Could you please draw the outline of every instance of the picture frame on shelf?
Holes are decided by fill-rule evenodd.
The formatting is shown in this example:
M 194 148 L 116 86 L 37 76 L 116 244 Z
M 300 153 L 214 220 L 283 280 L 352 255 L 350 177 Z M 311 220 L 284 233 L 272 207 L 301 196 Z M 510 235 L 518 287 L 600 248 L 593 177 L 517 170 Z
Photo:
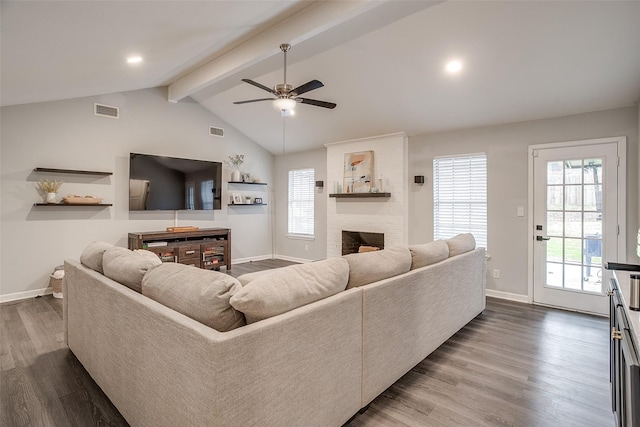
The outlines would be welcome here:
M 258 197 L 257 196 L 254 200 L 254 204 L 263 204 L 263 199 Z
M 243 200 L 241 194 L 237 193 L 232 193 L 232 198 L 233 204 L 243 204 Z

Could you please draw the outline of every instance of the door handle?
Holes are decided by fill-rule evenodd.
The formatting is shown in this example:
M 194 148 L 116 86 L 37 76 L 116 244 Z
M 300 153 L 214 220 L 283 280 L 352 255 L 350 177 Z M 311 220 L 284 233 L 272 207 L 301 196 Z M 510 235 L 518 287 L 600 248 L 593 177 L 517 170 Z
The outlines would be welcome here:
M 543 241 L 550 240 L 550 238 L 548 237 L 536 236 L 536 240 L 539 241 Z

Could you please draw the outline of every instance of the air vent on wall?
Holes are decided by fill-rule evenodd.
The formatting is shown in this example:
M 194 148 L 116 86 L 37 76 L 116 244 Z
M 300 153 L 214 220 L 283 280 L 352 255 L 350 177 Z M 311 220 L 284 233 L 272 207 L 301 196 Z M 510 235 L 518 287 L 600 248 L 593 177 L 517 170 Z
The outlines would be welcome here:
M 209 130 L 209 134 L 212 136 L 224 137 L 224 129 L 211 126 L 210 126 Z
M 119 108 L 105 105 L 94 103 L 94 115 L 99 116 L 112 118 L 119 119 Z

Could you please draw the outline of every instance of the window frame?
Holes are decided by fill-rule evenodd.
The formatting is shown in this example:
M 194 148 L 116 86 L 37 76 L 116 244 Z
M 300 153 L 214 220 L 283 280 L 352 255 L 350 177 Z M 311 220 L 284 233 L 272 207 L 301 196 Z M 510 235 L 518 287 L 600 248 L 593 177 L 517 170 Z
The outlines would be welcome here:
M 487 154 L 483 152 L 452 155 L 438 156 L 433 158 L 433 230 L 434 240 L 451 238 L 460 233 L 472 233 L 477 242 L 478 247 L 487 247 L 488 239 L 488 182 Z M 456 171 L 455 161 L 469 163 L 467 167 L 459 164 Z M 484 181 L 478 180 L 478 174 L 484 175 Z M 467 216 L 466 221 L 459 221 L 460 216 Z M 484 163 L 476 166 L 472 163 L 480 161 Z M 452 195 L 448 198 L 442 194 L 447 192 Z M 445 222 L 445 217 L 448 213 L 449 222 Z M 448 212 L 443 207 L 449 205 Z M 447 178 L 442 174 L 450 174 Z M 451 164 L 445 164 L 446 160 Z
M 287 237 L 292 239 L 315 240 L 315 168 L 311 167 L 291 169 L 288 172 L 287 211 Z M 294 203 L 303 204 L 307 203 L 307 206 L 299 206 L 295 208 L 299 211 L 311 212 L 310 228 L 310 232 L 306 232 L 303 228 L 296 227 L 296 222 L 292 224 L 293 206 Z M 297 182 L 299 183 L 305 177 L 301 177 L 296 181 L 292 180 L 296 175 L 302 173 L 311 174 L 304 179 L 308 187 L 304 193 L 294 200 L 292 200 L 292 191 L 296 191 L 291 187 Z M 302 223 L 309 222 L 309 218 L 305 218 L 297 223 L 298 226 Z

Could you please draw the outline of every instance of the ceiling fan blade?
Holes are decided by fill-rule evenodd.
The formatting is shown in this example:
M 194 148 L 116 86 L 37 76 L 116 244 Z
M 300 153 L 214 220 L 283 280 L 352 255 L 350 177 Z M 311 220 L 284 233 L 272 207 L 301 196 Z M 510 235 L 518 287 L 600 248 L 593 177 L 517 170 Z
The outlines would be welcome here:
M 323 83 L 317 80 L 312 80 L 292 90 L 294 91 L 291 92 L 295 92 L 298 95 L 320 88 L 324 86 Z
M 295 99 L 303 104 L 305 104 L 322 107 L 330 109 L 334 109 L 337 105 L 337 104 L 329 102 L 321 101 L 312 99 L 304 98 L 295 98 Z
M 274 90 L 263 85 L 259 83 L 249 79 L 242 79 L 242 81 L 255 86 L 266 91 L 275 95 L 277 95 L 277 94 Z
M 265 101 L 272 101 L 275 99 L 273 98 L 263 98 L 261 99 L 255 99 L 242 101 L 232 102 L 235 104 L 243 104 L 256 102 Z

